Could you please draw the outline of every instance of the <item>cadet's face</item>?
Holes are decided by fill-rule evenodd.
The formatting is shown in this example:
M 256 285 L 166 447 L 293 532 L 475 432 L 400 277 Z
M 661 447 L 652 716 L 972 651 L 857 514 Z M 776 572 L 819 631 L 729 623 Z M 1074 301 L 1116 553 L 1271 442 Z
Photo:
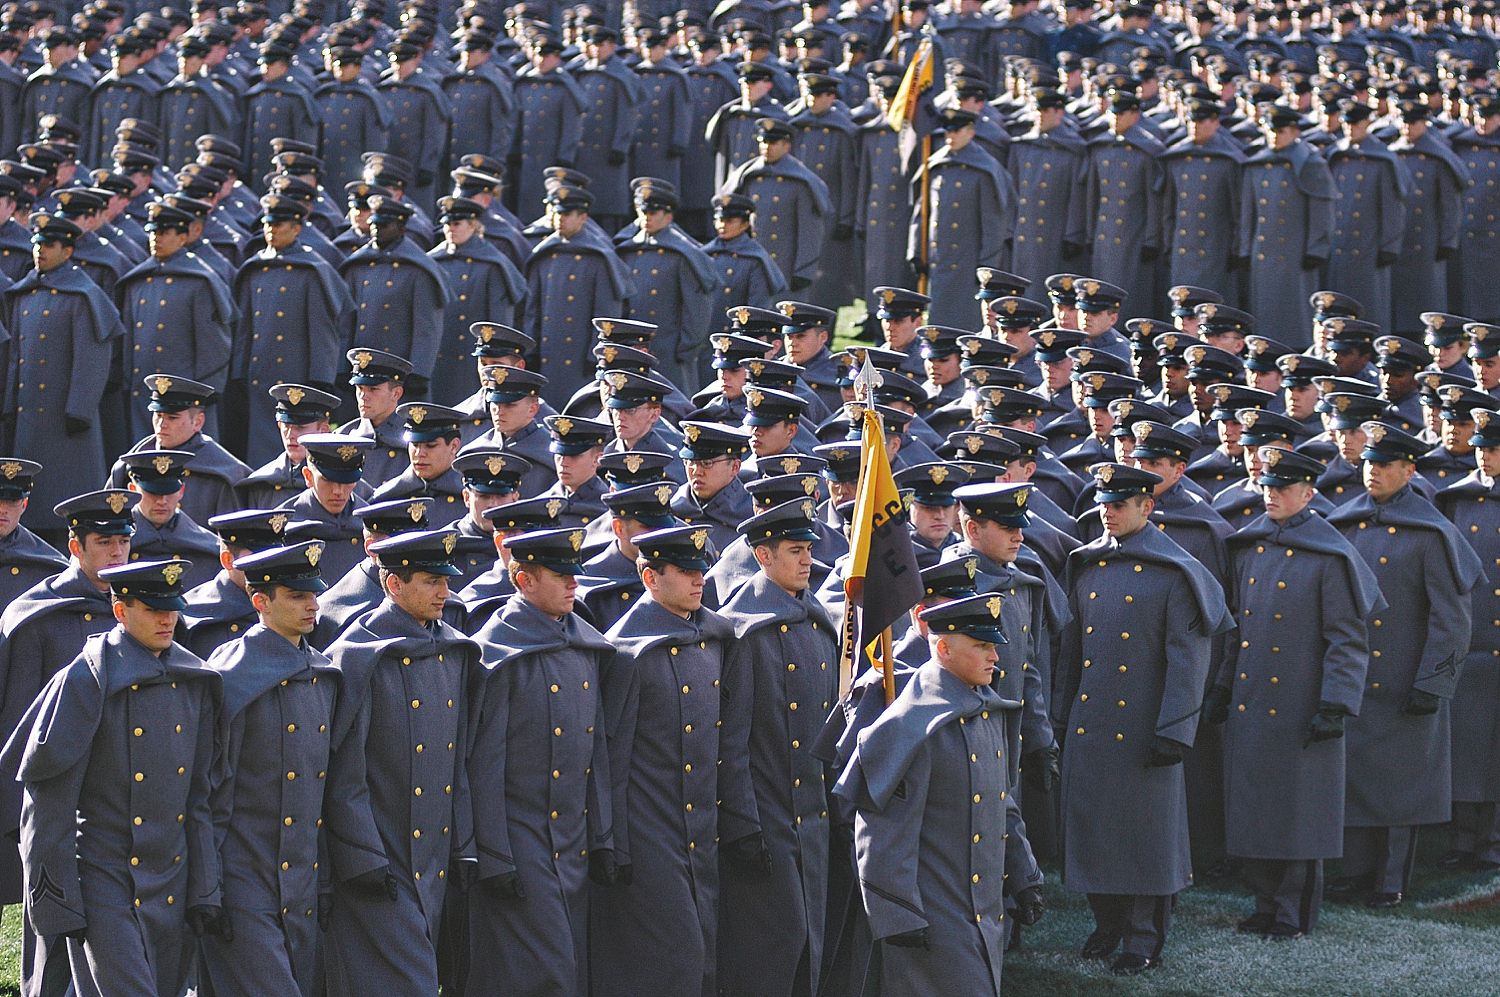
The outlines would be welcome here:
M 582 486 L 595 476 L 602 453 L 602 448 L 596 447 L 577 455 L 554 454 L 554 467 L 559 482 L 569 489 L 575 489 Z
M 1044 374 L 1048 390 L 1054 394 L 1070 390 L 1070 377 L 1073 366 L 1072 358 L 1058 361 L 1038 361 Z
M 557 232 L 564 238 L 572 238 L 577 236 L 583 229 L 588 217 L 587 212 L 576 210 L 557 212 L 555 224 Z
M 727 241 L 737 238 L 748 230 L 750 224 L 748 220 L 740 217 L 727 217 L 720 214 L 715 214 L 713 223 L 716 235 L 721 239 Z
M 1000 331 L 1000 339 L 1015 348 L 1017 352 L 1011 361 L 1012 365 L 1018 360 L 1032 352 L 1035 347 L 1035 341 L 1030 337 L 1031 326 L 1011 327 L 1001 326 Z
M 820 352 L 828 340 L 829 334 L 827 329 L 820 327 L 801 329 L 795 332 L 784 334 L 782 338 L 785 352 L 788 360 L 793 363 L 803 365 L 810 363 Z
M 206 415 L 202 409 L 189 409 L 179 412 L 152 412 L 152 422 L 156 442 L 161 449 L 175 449 L 186 443 L 196 433 L 202 428 Z
M 758 145 L 760 153 L 765 159 L 768 164 L 774 164 L 790 153 L 792 143 L 788 140 L 766 141 L 760 138 Z
M 689 486 L 695 497 L 701 501 L 710 499 L 735 479 L 741 469 L 741 460 L 724 456 L 705 461 L 683 461 Z
M 718 369 L 715 374 L 723 397 L 727 400 L 733 400 L 742 397 L 744 388 L 748 375 L 747 370 L 743 367 L 732 369 Z
M 1198 412 L 1206 414 L 1213 407 L 1214 399 L 1209 390 L 1211 383 L 1200 380 L 1190 380 L 1188 383 L 1189 393 L 1195 408 Z
M 143 517 L 158 527 L 164 526 L 176 513 L 185 490 L 185 486 L 170 494 L 156 494 L 139 489 L 135 482 L 130 482 L 129 489 L 139 492 L 141 497 L 137 507 Z
M 929 380 L 934 384 L 940 387 L 956 381 L 960 375 L 961 359 L 957 353 L 949 356 L 937 358 L 925 358 L 923 362 L 925 371 Z
M 660 572 L 648 569 L 648 587 L 654 600 L 670 611 L 684 617 L 700 608 L 705 584 L 703 571 L 683 569 L 675 565 L 665 564 Z
M 1479 448 L 1475 451 L 1476 461 L 1479 468 L 1484 474 L 1492 478 L 1500 477 L 1500 446 Z
M 1318 391 L 1316 387 L 1311 385 L 1286 385 L 1283 389 L 1283 394 L 1287 417 L 1300 421 L 1306 420 L 1313 415 L 1318 396 Z
M 788 449 L 797 431 L 797 422 L 783 421 L 770 426 L 750 426 L 750 449 L 758 456 L 773 456 L 781 453 Z
M 997 645 L 961 634 L 950 634 L 938 638 L 936 643 L 938 651 L 937 660 L 946 670 L 973 688 L 990 684 L 994 666 L 998 660 Z
M 934 546 L 941 544 L 956 527 L 958 511 L 957 506 L 937 506 L 914 502 L 911 507 L 911 523 L 917 533 Z
M 182 249 L 188 243 L 188 233 L 176 230 L 158 228 L 147 232 L 151 254 L 158 259 L 166 259 Z
M 828 483 L 830 495 L 835 505 L 854 499 L 857 494 L 858 482 L 833 481 Z
M 370 225 L 374 243 L 377 247 L 382 249 L 394 247 L 405 237 L 405 225 L 397 221 L 378 221 Z
M 1015 560 L 1024 541 L 1024 530 L 1019 527 L 1005 526 L 986 519 L 978 519 L 965 517 L 963 521 L 963 535 L 974 548 L 992 559 L 1002 563 L 1010 563 Z
M 293 221 L 262 222 L 262 233 L 269 247 L 278 251 L 285 249 L 292 244 L 300 233 L 302 227 L 301 223 Z
M 330 513 L 336 516 L 344 510 L 353 494 L 357 483 L 342 483 L 331 481 L 309 466 L 304 468 L 304 477 L 319 503 Z
M 251 597 L 263 625 L 289 639 L 294 639 L 311 633 L 315 627 L 318 605 L 316 593 L 296 590 L 279 585 L 271 596 L 258 593 Z
M 375 425 L 380 425 L 395 411 L 405 389 L 393 382 L 384 382 L 376 384 L 359 384 L 354 386 L 357 406 L 360 416 L 369 420 Z
M 1466 340 L 1461 340 L 1456 343 L 1444 346 L 1429 345 L 1428 349 L 1436 366 L 1444 370 L 1448 369 L 1462 360 L 1468 344 Z
M 114 616 L 124 627 L 128 633 L 152 652 L 158 655 L 172 644 L 178 617 L 178 612 L 153 609 L 138 601 L 113 600 Z
M 1114 428 L 1115 420 L 1106 408 L 1096 408 L 1092 407 L 1086 409 L 1086 417 L 1089 425 L 1096 438 L 1102 441 L 1108 438 L 1110 431 Z
M 996 480 L 1007 482 L 1022 482 L 1029 481 L 1034 473 L 1036 465 L 1035 461 L 1028 458 L 1023 457 L 1006 464 L 1006 473 Z
M 577 576 L 560 573 L 544 566 L 529 566 L 517 576 L 517 585 L 523 596 L 541 611 L 554 617 L 564 616 L 573 610 L 577 587 Z
M 6 500 L 0 501 L 0 539 L 7 537 L 12 533 L 19 524 L 20 519 L 28 504 L 28 500 L 23 498 L 18 500 Z
M 1243 425 L 1234 419 L 1223 419 L 1217 421 L 1218 437 L 1227 452 L 1237 456 L 1240 451 L 1240 439 L 1243 432 Z
M 388 577 L 387 590 L 393 602 L 421 621 L 430 622 L 441 618 L 444 605 L 450 594 L 448 576 L 419 571 L 414 574 L 410 582 L 403 582 L 399 577 L 392 575 Z
M 1383 367 L 1379 371 L 1379 379 L 1382 391 L 1387 400 L 1395 402 L 1405 399 L 1417 389 L 1414 369 Z
M 450 469 L 461 445 L 461 440 L 457 438 L 450 440 L 440 440 L 408 444 L 408 452 L 413 471 L 424 480 L 435 480 Z
M 1316 491 L 1311 484 L 1300 482 L 1283 486 L 1262 486 L 1263 502 L 1267 515 L 1272 521 L 1280 522 L 1302 511 L 1310 502 Z
M 921 322 L 920 316 L 905 316 L 896 318 L 888 318 L 880 320 L 885 337 L 887 348 L 900 351 L 904 351 L 914 339 Z
M 646 211 L 637 210 L 637 220 L 638 226 L 650 234 L 656 234 L 667 228 L 672 223 L 674 215 L 670 211 L 658 209 Z
M 1162 482 L 1155 487 L 1155 494 L 1159 495 L 1173 485 L 1181 478 L 1186 466 L 1185 462 L 1180 461 L 1169 458 L 1142 458 L 1135 461 L 1136 465 L 1142 469 L 1163 478 Z
M 69 552 L 75 557 L 86 576 L 97 583 L 99 571 L 128 563 L 130 556 L 130 536 L 105 536 L 97 534 L 86 534 L 82 541 L 69 539 Z
M 1471 358 L 1470 364 L 1480 390 L 1489 391 L 1500 385 L 1500 357 Z
M 661 410 L 659 405 L 641 404 L 628 408 L 607 408 L 611 423 L 615 428 L 617 435 L 623 440 L 632 444 L 638 441 L 648 433 L 658 420 Z
M 1081 330 L 1091 336 L 1098 336 L 1112 328 L 1118 316 L 1118 311 L 1080 311 L 1082 321 Z
M 527 397 L 517 401 L 508 403 L 490 403 L 489 408 L 492 423 L 498 432 L 505 434 L 515 434 L 533 422 L 539 407 L 539 399 L 535 397 Z
M 1356 349 L 1348 350 L 1335 350 L 1331 352 L 1332 361 L 1338 369 L 1339 376 L 1354 377 L 1362 374 L 1368 362 L 1363 351 Z
M 1154 509 L 1154 501 L 1133 497 L 1128 499 L 1106 503 L 1101 506 L 1102 518 L 1106 533 L 1113 537 L 1121 539 L 1131 536 L 1148 524 L 1150 512 Z
M 38 270 L 42 272 L 49 272 L 66 262 L 72 255 L 72 247 L 59 242 L 45 242 L 32 245 L 32 253 L 34 262 Z
M 1360 455 L 1366 444 L 1366 433 L 1361 429 L 1336 429 L 1332 430 L 1334 441 L 1339 446 L 1340 453 L 1346 461 L 1355 466 L 1359 465 L 1362 459 Z
M 1162 387 L 1173 397 L 1177 397 L 1188 391 L 1190 386 L 1187 377 L 1187 365 L 1175 364 L 1160 367 Z
M 769 579 L 787 592 L 795 595 L 808 587 L 813 559 L 811 541 L 782 541 L 773 544 L 754 547 L 756 559 Z
M 483 512 L 490 508 L 514 502 L 517 498 L 516 493 L 497 494 L 465 488 L 462 495 L 469 512 L 470 520 L 480 532 L 493 533 L 493 527 L 490 521 L 483 516 Z
M 1256 371 L 1246 370 L 1247 385 L 1253 388 L 1274 393 L 1281 390 L 1282 382 L 1282 376 L 1279 371 Z
M 324 419 L 309 423 L 301 424 L 277 422 L 285 453 L 294 464 L 302 464 L 307 458 L 307 452 L 298 441 L 304 435 L 324 433 L 330 432 L 329 420 Z
M 1459 456 L 1471 453 L 1473 449 L 1468 442 L 1474 431 L 1474 423 L 1470 420 L 1459 420 L 1444 418 L 1441 421 L 1441 443 L 1449 452 Z
M 442 226 L 445 239 L 450 243 L 457 246 L 467 243 L 469 239 L 475 235 L 478 229 L 478 222 L 473 219 L 459 219 L 444 222 Z
M 1116 461 L 1122 463 L 1135 463 L 1131 458 L 1135 445 L 1134 436 L 1112 436 Z
M 1377 503 L 1383 502 L 1391 497 L 1412 479 L 1415 468 L 1414 464 L 1403 460 L 1398 460 L 1387 463 L 1365 462 L 1362 471 L 1363 482 L 1370 495 Z

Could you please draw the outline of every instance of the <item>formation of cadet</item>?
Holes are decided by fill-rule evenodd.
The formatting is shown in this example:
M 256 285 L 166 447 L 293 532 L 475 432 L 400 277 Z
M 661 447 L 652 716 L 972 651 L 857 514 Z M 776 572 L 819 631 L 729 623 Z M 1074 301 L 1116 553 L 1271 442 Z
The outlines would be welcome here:
M 1500 300 L 1492 280 L 1500 43 L 1485 3 L 1203 4 L 734 0 L 714 6 L 354 0 L 134 10 L 119 0 L 0 6 L 0 831 L 0 902 L 23 905 L 22 992 L 28 996 L 217 994 L 792 995 L 1000 993 L 1003 956 L 1043 914 L 1044 866 L 1087 899 L 1096 924 L 1081 953 L 1127 975 L 1161 965 L 1176 895 L 1196 881 L 1238 876 L 1256 896 L 1239 930 L 1280 941 L 1314 931 L 1324 900 L 1394 907 L 1407 899 L 1421 825 L 1449 824 L 1445 869 L 1500 869 L 1500 374 Z M 885 668 L 842 648 L 866 408 L 876 414 L 922 585 Z M 834 347 L 839 309 L 860 302 L 853 347 Z M 934 85 L 897 107 L 926 64 Z

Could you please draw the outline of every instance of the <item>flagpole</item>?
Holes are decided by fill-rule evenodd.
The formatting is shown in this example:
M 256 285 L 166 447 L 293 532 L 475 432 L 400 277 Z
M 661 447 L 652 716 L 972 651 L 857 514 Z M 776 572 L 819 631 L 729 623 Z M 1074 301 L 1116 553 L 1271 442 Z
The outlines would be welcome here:
M 929 277 L 928 273 L 929 249 L 930 182 L 928 164 L 931 151 L 931 134 L 922 137 L 922 155 L 920 172 L 921 180 L 921 244 L 920 253 L 923 266 L 918 276 L 918 292 L 924 294 L 928 291 Z
M 883 670 L 883 680 L 885 699 L 887 706 L 896 698 L 896 686 L 894 673 L 893 652 L 893 628 L 887 627 L 883 632 L 881 639 L 881 663 Z

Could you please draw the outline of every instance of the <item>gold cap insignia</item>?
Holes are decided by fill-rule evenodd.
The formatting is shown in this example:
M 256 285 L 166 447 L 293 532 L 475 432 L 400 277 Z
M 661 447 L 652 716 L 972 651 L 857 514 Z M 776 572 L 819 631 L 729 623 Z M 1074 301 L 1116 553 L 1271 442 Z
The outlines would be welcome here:
M 491 475 L 498 475 L 505 467 L 507 462 L 503 456 L 496 455 L 486 458 L 486 467 Z
M 1218 305 L 1211 303 L 1205 303 L 1198 306 L 1198 310 L 1204 319 L 1212 319 L 1216 316 Z
M 165 475 L 173 465 L 173 459 L 169 456 L 162 455 L 153 458 L 152 464 L 159 475 Z
M 598 325 L 600 332 L 605 336 L 611 336 L 615 323 L 611 321 L 601 321 Z
M 1100 467 L 1097 473 L 1100 480 L 1107 484 L 1110 482 L 1115 472 L 1115 467 L 1107 464 Z
M 950 472 L 948 468 L 941 466 L 933 466 L 928 468 L 929 477 L 934 484 L 940 484 L 948 477 Z
M 285 514 L 277 514 L 268 519 L 267 524 L 273 533 L 281 533 L 288 521 L 288 516 Z
M 1335 405 L 1341 412 L 1347 410 L 1351 403 L 1351 397 L 1346 395 L 1338 397 L 1335 401 Z
M 1437 330 L 1442 328 L 1446 320 L 1444 315 L 1440 314 L 1432 314 L 1429 318 L 1427 323 L 1432 329 Z
M 415 523 L 420 522 L 425 515 L 425 505 L 420 502 L 415 502 L 408 505 L 407 512 L 411 520 Z
M 1482 342 L 1488 337 L 1490 330 L 1488 326 L 1478 325 L 1471 334 L 1475 342 Z
M 675 486 L 668 484 L 663 484 L 655 489 L 655 496 L 659 504 L 664 506 L 668 505 L 675 490 Z
M 359 369 L 363 370 L 367 368 L 374 358 L 370 352 L 361 351 L 355 355 L 355 362 Z
M 1016 492 L 1016 497 L 1015 499 L 1018 509 L 1024 507 L 1026 504 L 1030 493 L 1030 489 L 1023 489 Z
M 106 496 L 106 503 L 114 514 L 118 515 L 124 508 L 128 501 L 127 496 L 122 493 L 116 493 Z
M 994 277 L 995 273 L 992 269 L 985 267 L 981 267 L 976 270 L 976 275 L 981 284 L 986 284 Z
M 695 547 L 700 550 L 704 549 L 706 543 L 709 535 L 709 531 L 705 529 L 695 531 L 689 535 Z
M 801 458 L 783 458 L 780 463 L 784 474 L 794 474 L 799 472 L 801 462 Z
M 971 357 L 979 352 L 983 346 L 983 341 L 977 337 L 965 341 L 962 345 L 962 349 L 965 354 Z
M 1287 372 L 1295 372 L 1300 363 L 1300 355 L 1291 355 L 1281 358 L 1281 362 L 1285 367 Z
M 1332 318 L 1323 323 L 1325 329 L 1329 331 L 1335 336 L 1342 332 L 1345 324 L 1343 318 Z
M 569 540 L 575 552 L 580 551 L 585 535 L 581 529 L 573 532 L 569 535 Z
M 796 306 L 795 302 L 785 301 L 778 304 L 778 309 L 785 317 L 790 318 L 794 316 L 796 312 Z
M 1178 286 L 1170 289 L 1169 296 L 1180 305 L 1187 300 L 1190 295 L 1189 289 L 1184 286 Z
M 498 366 L 491 368 L 486 368 L 492 372 L 488 375 L 492 383 L 496 386 L 503 384 L 508 377 L 509 368 L 504 366 Z
M 848 458 L 850 451 L 843 448 L 837 448 L 830 451 L 830 457 L 836 462 L 842 462 Z
M 1147 439 L 1153 430 L 1154 424 L 1146 421 L 1136 422 L 1133 428 L 1135 437 L 1139 440 L 1143 440 Z
M 1001 597 L 997 595 L 989 598 L 986 603 L 987 608 L 991 613 L 993 618 L 998 619 L 1002 609 L 1003 601 Z
M 605 346 L 601 352 L 601 354 L 606 363 L 612 363 L 618 355 L 619 349 L 614 346 Z
M 1089 365 L 1092 361 L 1094 357 L 1094 353 L 1090 350 L 1084 349 L 1080 349 L 1077 354 L 1076 358 L 1079 363 L 1085 366 Z
M 1190 364 L 1200 364 L 1206 355 L 1206 347 L 1192 347 L 1185 351 L 1185 357 Z
M 983 437 L 977 436 L 968 436 L 963 441 L 965 448 L 972 454 L 978 453 L 984 447 L 984 441 Z
M 1245 428 L 1253 428 L 1259 418 L 1260 412 L 1253 410 L 1244 411 L 1239 414 L 1239 420 Z
M 1366 432 L 1371 441 L 1378 444 L 1382 442 L 1387 433 L 1387 429 L 1384 425 L 1377 423 L 1372 423 L 1366 431 Z
M 311 544 L 305 551 L 306 558 L 310 566 L 316 567 L 323 551 L 323 544 Z
M 554 429 L 560 435 L 565 436 L 570 433 L 573 423 L 570 419 L 565 417 L 554 420 Z
M 1231 395 L 1233 388 L 1229 385 L 1213 385 L 1210 389 L 1219 403 L 1223 403 L 1227 401 Z
M 732 344 L 730 337 L 726 335 L 717 335 L 710 337 L 712 345 L 716 351 L 722 352 L 728 350 Z M 744 308 L 739 311 L 743 312 Z
M 1064 275 L 1058 279 L 1058 284 L 1063 290 L 1068 291 L 1073 290 L 1074 284 L 1074 278 L 1068 275 Z
M 628 472 L 632 474 L 636 473 L 645 462 L 645 458 L 637 454 L 629 454 L 624 457 L 624 463 Z
M 693 425 L 686 425 L 682 427 L 684 434 L 690 442 L 696 442 L 701 434 L 702 431 L 700 427 Z M 633 474 L 635 468 L 631 468 Z
M 988 371 L 982 368 L 975 368 L 970 370 L 969 377 L 977 384 L 982 385 L 986 384 L 989 376 Z
M 1449 386 L 1444 392 L 1447 400 L 1451 403 L 1456 403 L 1462 396 L 1462 387 L 1456 386 Z
M 764 394 L 759 390 L 751 389 L 746 392 L 749 405 L 753 408 L 758 408 L 764 400 Z
M 1168 352 L 1174 351 L 1180 337 L 1174 334 L 1165 334 L 1162 340 Z
M 811 476 L 804 478 L 803 485 L 805 494 L 810 496 L 814 494 L 818 486 L 818 478 Z
M 802 506 L 803 516 L 810 520 L 814 518 L 816 514 L 816 508 L 815 503 L 811 500 L 805 500 Z
M 0 466 L 0 472 L 8 479 L 13 479 L 19 475 L 23 469 L 21 464 L 13 462 L 7 462 Z
M 168 392 L 174 383 L 169 377 L 158 377 L 153 380 L 153 385 L 154 389 L 157 394 L 164 394 Z
M 427 414 L 427 410 L 422 407 L 415 407 L 408 410 L 407 417 L 414 425 L 421 425 Z
M 976 577 L 978 564 L 977 558 L 972 557 L 965 560 L 965 569 L 971 581 Z
M 1019 307 L 1019 302 L 1014 299 L 1003 302 L 1002 307 L 1008 314 L 1013 315 L 1016 313 Z
M 1133 409 L 1133 401 L 1126 399 L 1122 399 L 1116 401 L 1112 406 L 1118 418 L 1123 419 L 1128 418 L 1130 413 Z
M 897 295 L 895 291 L 891 289 L 887 289 L 882 292 L 882 297 L 885 303 L 889 305 L 894 301 Z
M 621 390 L 627 384 L 628 380 L 627 375 L 621 372 L 614 372 L 606 376 L 606 381 L 617 391 Z
M 491 326 L 482 326 L 479 331 L 479 335 L 483 343 L 488 344 L 494 336 L 497 330 Z
M 752 374 L 757 377 L 759 377 L 765 369 L 765 361 L 756 360 L 749 363 L 748 365 Z
M 1048 331 L 1039 334 L 1037 338 L 1044 346 L 1051 347 L 1054 343 L 1056 339 L 1055 333 Z
M 1489 412 L 1481 410 L 1476 410 L 1473 414 L 1476 427 L 1481 430 L 1487 427 L 1491 417 Z
M 1281 448 L 1266 448 L 1263 457 L 1264 462 L 1269 466 L 1274 468 L 1281 458 L 1282 452 Z
M 1084 293 L 1089 296 L 1096 294 L 1100 288 L 1100 284 L 1098 281 L 1090 280 L 1083 284 Z
M 556 518 L 564 504 L 564 500 L 560 499 L 554 499 L 548 501 L 546 506 L 547 512 L 549 518 Z
M 344 445 L 336 448 L 336 453 L 340 460 L 346 462 L 352 459 L 355 455 L 359 453 L 360 448 L 353 445 Z
M 1264 353 L 1268 347 L 1268 342 L 1260 338 L 1253 338 L 1247 343 L 1247 348 L 1250 353 L 1258 356 Z
M 941 335 L 941 330 L 937 327 L 928 327 L 925 331 L 925 336 L 930 342 L 935 343 L 937 342 Z
M 286 393 L 287 401 L 294 406 L 300 405 L 300 403 L 306 395 L 305 391 L 299 388 L 294 387 L 288 389 Z
M 178 563 L 171 563 L 163 567 L 162 571 L 162 575 L 167 584 L 175 586 L 185 570 L 184 566 Z
M 1100 390 L 1106 385 L 1106 375 L 1097 373 L 1090 376 L 1089 381 L 1090 386 L 1096 391 Z
M 451 555 L 457 543 L 458 537 L 456 533 L 449 533 L 444 535 L 442 542 L 446 554 Z
M 736 310 L 736 319 L 740 325 L 747 325 L 751 320 L 751 313 L 748 308 L 742 307 Z M 728 341 L 726 338 L 726 349 L 728 345 Z

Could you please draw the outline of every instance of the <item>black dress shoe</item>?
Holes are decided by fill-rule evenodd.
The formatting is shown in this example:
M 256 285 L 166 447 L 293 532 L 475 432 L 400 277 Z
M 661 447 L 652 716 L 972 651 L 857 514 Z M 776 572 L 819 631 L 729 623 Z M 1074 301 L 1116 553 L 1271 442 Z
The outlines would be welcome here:
M 1277 942 L 1294 940 L 1303 937 L 1303 932 L 1294 926 L 1277 922 L 1273 922 L 1264 933 L 1264 937 Z
M 1116 975 L 1137 975 L 1160 966 L 1160 959 L 1155 959 L 1131 953 L 1123 953 L 1111 964 L 1111 971 Z
M 1369 891 L 1370 878 L 1363 877 L 1345 877 L 1329 883 L 1325 886 L 1324 895 L 1325 899 L 1330 901 L 1350 903 L 1354 902 Z
M 1097 929 L 1086 941 L 1081 952 L 1082 957 L 1086 959 L 1108 959 L 1119 946 L 1120 940 L 1119 936 L 1108 935 Z
M 1393 893 L 1373 893 L 1366 902 L 1367 907 L 1378 909 L 1384 909 L 1396 907 L 1402 902 L 1403 894 L 1399 892 Z
M 1227 856 L 1222 858 L 1202 874 L 1207 878 L 1212 879 L 1228 878 L 1238 874 L 1242 866 L 1241 861 Z
M 1261 934 L 1267 933 L 1275 923 L 1275 918 L 1273 914 L 1264 912 L 1256 912 L 1238 923 L 1237 928 L 1241 932 Z
M 1450 849 L 1438 861 L 1437 865 L 1441 868 L 1451 870 L 1462 868 L 1468 866 L 1474 857 L 1471 853 L 1456 849 Z

